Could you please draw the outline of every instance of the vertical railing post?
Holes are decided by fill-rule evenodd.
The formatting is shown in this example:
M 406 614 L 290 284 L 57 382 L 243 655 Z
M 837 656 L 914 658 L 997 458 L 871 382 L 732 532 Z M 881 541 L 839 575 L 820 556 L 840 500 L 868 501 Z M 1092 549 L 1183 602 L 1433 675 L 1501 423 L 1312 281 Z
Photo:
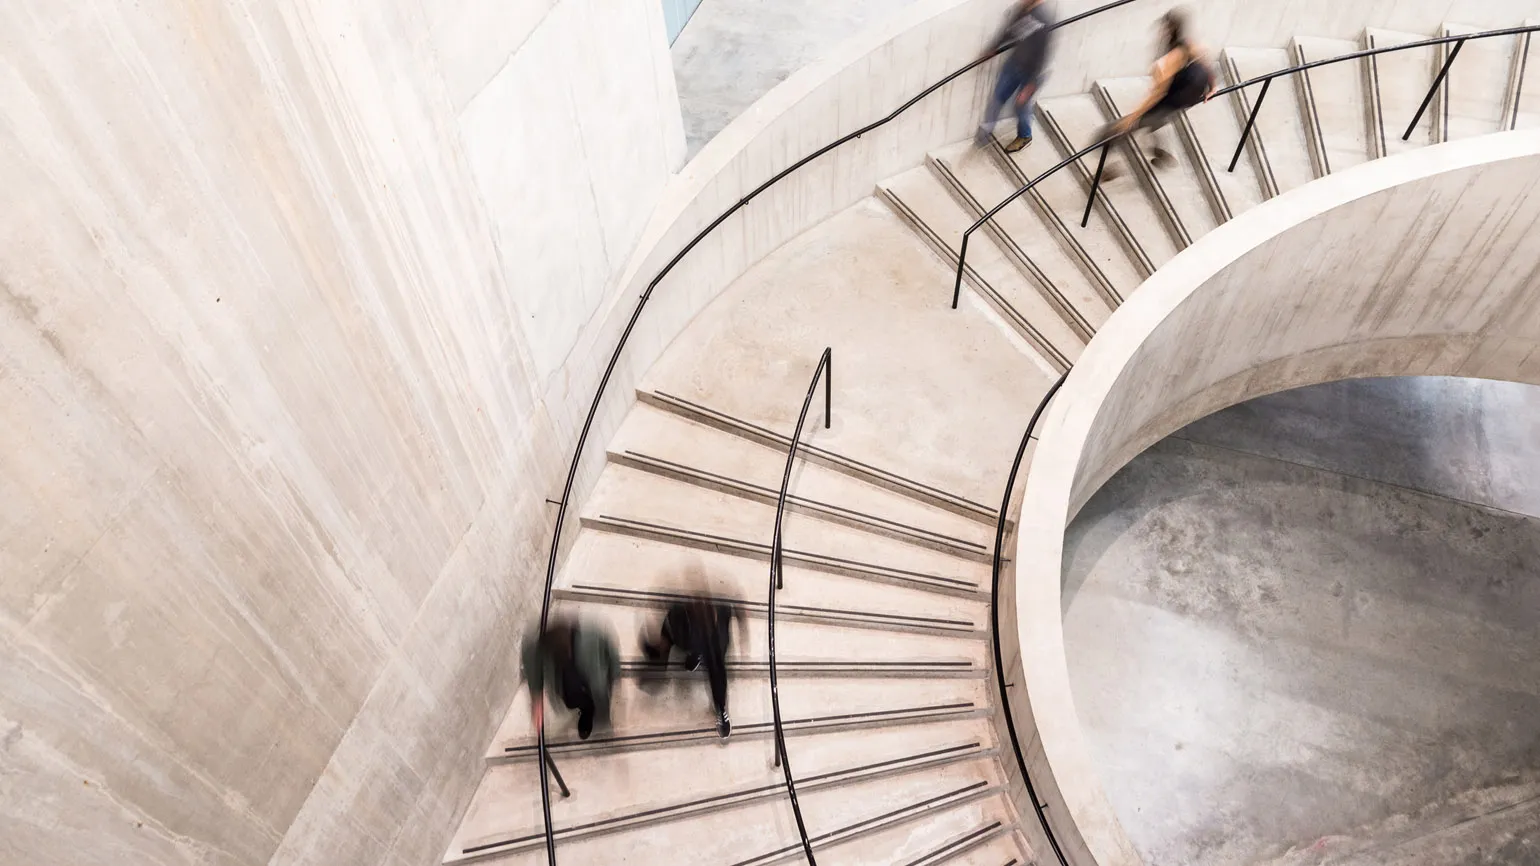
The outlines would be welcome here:
M 1273 79 L 1269 78 L 1265 81 L 1256 101 L 1253 106 L 1239 142 L 1233 155 L 1227 170 L 1230 174 L 1234 172 L 1238 163 L 1241 154 L 1249 138 L 1253 128 L 1259 111 L 1266 97 Z
M 1093 177 L 1091 188 L 1081 225 L 1082 228 L 1087 228 L 1091 212 L 1096 199 L 1110 149 L 1116 139 L 1115 137 L 1108 140 L 1103 144 L 1095 173 Z
M 1445 79 L 1452 64 L 1458 55 L 1466 40 L 1462 39 L 1457 42 L 1442 66 L 1427 93 L 1411 123 L 1407 128 L 1402 138 L 1404 142 L 1409 140 L 1413 131 L 1422 118 L 1430 104 L 1437 90 Z
M 832 422 L 832 352 L 830 352 L 826 360 L 825 381 L 825 428 L 829 430 Z
M 565 798 L 572 796 L 570 790 L 566 784 L 549 752 L 546 752 L 544 756 L 545 764 L 551 774 L 554 778 L 558 785 L 562 796 Z
M 963 235 L 960 247 L 951 308 L 955 310 L 959 305 L 961 287 L 964 273 L 965 263 L 969 240 L 972 231 L 971 226 Z

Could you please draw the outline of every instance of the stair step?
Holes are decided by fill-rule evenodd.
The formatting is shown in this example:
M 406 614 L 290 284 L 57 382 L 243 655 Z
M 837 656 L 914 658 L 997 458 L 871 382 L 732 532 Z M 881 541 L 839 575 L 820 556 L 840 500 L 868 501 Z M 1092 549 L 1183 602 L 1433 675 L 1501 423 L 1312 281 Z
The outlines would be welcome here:
M 1516 53 L 1521 45 L 1516 35 L 1467 40 L 1450 67 L 1437 98 L 1434 137 L 1436 141 L 1449 141 L 1501 131 L 1504 127 L 1504 115 Z M 1441 36 L 1457 36 L 1489 29 L 1456 23 L 1445 23 Z M 1441 45 L 1436 54 L 1440 69 L 1456 46 L 1456 42 Z
M 1087 194 L 1071 168 L 1050 172 L 1062 160 L 1045 133 L 1034 145 L 1012 154 L 1006 154 L 1002 147 L 997 146 L 989 151 L 1017 189 L 1031 181 L 1039 181 L 1028 197 L 1051 230 L 1054 238 L 1071 258 L 1081 265 L 1093 283 L 1109 293 L 1106 300 L 1110 309 L 1115 309 L 1152 271 L 1152 266 L 1141 257 L 1143 253 L 1129 247 L 1123 236 L 1103 209 L 1093 209 L 1085 227 L 1081 226 Z
M 1318 174 L 1304 120 L 1300 84 L 1293 75 L 1272 80 L 1268 94 L 1259 111 L 1247 145 L 1262 170 L 1262 176 L 1270 197 L 1290 190 L 1314 180 Z M 1225 48 L 1221 59 L 1231 80 L 1242 82 L 1295 65 L 1289 50 L 1281 48 L 1237 48 Z M 1243 124 L 1261 95 L 1264 84 L 1256 84 L 1231 94 Z
M 1518 43 L 1515 49 L 1515 64 L 1511 74 L 1510 95 L 1508 99 L 1509 111 L 1507 129 L 1527 129 L 1540 128 L 1540 40 L 1535 33 L 1526 33 L 1518 37 Z M 1540 26 L 1540 19 L 1526 19 L 1523 26 Z
M 1153 269 L 1162 265 L 1175 255 L 1180 243 L 1169 223 L 1158 211 L 1134 176 L 1124 148 L 1114 147 L 1108 155 L 1107 166 L 1121 171 L 1122 179 L 1103 182 L 1098 191 L 1098 207 L 1104 208 L 1113 226 L 1123 233 L 1125 242 Z M 1111 118 L 1093 94 L 1083 93 L 1046 99 L 1040 103 L 1045 128 L 1063 158 L 1067 158 L 1094 142 Z M 1088 192 L 1100 157 L 1100 150 L 1095 150 L 1068 168 L 1081 180 L 1083 189 Z
M 869 785 L 860 795 L 850 790 L 815 792 L 799 800 L 815 854 L 827 852 L 828 862 L 884 864 L 902 863 L 963 830 L 1003 812 L 1003 787 L 996 767 L 985 762 L 947 766 L 941 771 L 907 777 L 890 786 Z M 801 858 L 804 852 L 795 836 L 785 844 L 733 861 L 733 866 L 768 866 Z M 990 800 L 992 808 L 977 805 Z
M 1367 66 L 1363 59 L 1328 64 L 1302 72 L 1305 91 L 1305 108 L 1308 127 L 1319 164 L 1325 174 L 1341 171 L 1368 161 L 1374 153 L 1371 135 L 1370 104 L 1365 88 Z M 1300 36 L 1294 43 L 1295 58 L 1300 64 L 1320 61 L 1357 52 L 1362 47 L 1354 41 Z
M 764 504 L 775 504 L 785 469 L 786 452 L 696 421 L 640 401 L 628 414 L 608 447 L 611 461 Z M 792 511 L 964 558 L 988 561 L 994 536 L 989 526 L 818 463 L 799 461 L 787 507 Z
M 1439 60 L 1437 49 L 1430 46 L 1390 52 L 1369 57 L 1369 64 L 1376 122 L 1374 128 L 1379 140 L 1381 154 L 1392 155 L 1432 144 L 1435 107 L 1430 105 L 1406 141 L 1403 136 L 1432 84 L 1437 72 Z M 1365 45 L 1371 49 L 1378 49 L 1427 40 L 1430 36 L 1371 28 L 1365 32 Z
M 1000 211 L 986 226 L 1010 261 L 1017 266 L 1082 341 L 1088 341 L 1110 314 L 1116 296 L 1106 287 L 1093 284 L 1079 260 L 1069 256 L 1040 211 L 1024 198 L 1019 198 Z M 996 144 L 984 150 L 967 141 L 931 153 L 927 159 L 934 172 L 950 187 L 954 196 L 967 205 L 969 215 L 976 219 L 1014 194 L 1019 186 L 1008 179 L 995 152 L 1004 153 Z
M 823 465 L 862 481 L 891 490 L 993 527 L 998 513 L 989 506 L 811 443 L 803 442 L 798 449 L 799 460 Z M 784 455 L 789 447 L 789 436 L 700 402 L 659 390 L 638 391 L 638 400 L 705 425 L 712 426 L 753 442 L 773 448 Z
M 1077 358 L 1085 342 L 1015 266 L 988 232 L 980 231 L 970 236 L 964 282 L 975 290 L 1055 368 L 1063 372 Z M 878 189 L 897 212 L 911 224 L 951 269 L 957 266 L 963 233 L 975 220 L 928 166 L 923 165 L 881 182 Z
M 1191 144 L 1192 133 L 1180 115 L 1168 128 L 1157 133 L 1158 139 L 1176 159 L 1176 164 L 1168 169 L 1156 169 L 1150 161 L 1152 154 L 1147 151 L 1142 133 L 1126 140 L 1134 155 L 1131 161 L 1174 229 L 1181 246 L 1185 247 L 1217 226 L 1220 222 L 1208 183 L 1203 178 L 1204 169 L 1195 164 Z M 1150 89 L 1151 81 L 1148 75 L 1100 80 L 1096 83 L 1098 96 L 1114 116 L 1125 116 L 1139 106 Z
M 785 795 L 783 772 L 773 763 L 773 742 L 766 738 L 688 745 L 667 752 L 643 750 L 564 756 L 557 765 L 573 796 L 563 798 L 552 784 L 552 820 L 558 843 L 564 845 L 581 838 L 626 832 L 661 823 L 683 821 Z M 997 753 L 988 720 L 973 718 L 941 724 L 903 725 L 865 730 L 859 738 L 839 733 L 806 734 L 788 743 L 800 793 L 839 788 L 905 774 L 927 772 L 950 764 L 990 759 Z M 544 846 L 537 768 L 535 762 L 490 766 L 469 806 L 445 862 L 462 862 Z M 653 784 L 679 775 L 680 766 L 688 766 L 691 784 L 680 788 Z
M 925 616 L 865 609 L 851 602 L 829 600 L 816 604 L 799 604 L 785 599 L 783 590 L 778 593 L 776 604 L 777 622 L 792 621 L 847 627 L 948 634 L 984 638 L 987 634 L 987 625 L 981 611 L 974 616 L 948 611 Z M 692 597 L 689 593 L 675 591 L 643 590 L 596 584 L 575 584 L 555 588 L 559 598 L 582 602 L 633 605 L 662 611 L 672 604 L 686 602 Z M 828 583 L 813 576 L 787 573 L 784 578 L 793 586 L 801 584 L 809 588 L 802 595 L 814 595 Z M 768 617 L 768 605 L 765 601 L 739 600 L 735 603 L 747 616 Z
M 1264 201 L 1267 195 L 1262 179 L 1250 150 L 1243 150 L 1233 172 L 1229 171 L 1229 163 L 1240 140 L 1243 120 L 1236 120 L 1234 101 L 1226 98 L 1218 98 L 1191 108 L 1184 114 L 1185 128 L 1190 130 L 1192 138 L 1190 143 L 1196 158 L 1205 163 L 1215 186 L 1216 195 L 1223 204 L 1226 219 L 1232 219 Z M 1223 64 L 1219 64 L 1221 78 L 1228 78 Z
M 902 692 L 896 694 L 892 678 L 830 680 L 790 679 L 779 684 L 783 726 L 789 737 L 841 731 L 861 731 L 903 724 L 935 724 L 988 715 L 992 711 L 989 699 L 991 684 L 979 679 L 942 678 L 905 680 Z M 709 691 L 703 683 L 659 683 L 657 689 L 635 679 L 621 678 L 612 697 L 612 728 L 596 730 L 586 742 L 577 737 L 572 713 L 547 707 L 547 750 L 558 757 L 644 749 L 671 749 L 705 741 L 718 742 Z M 491 764 L 532 760 L 539 753 L 530 720 L 528 689 L 519 690 L 486 758 Z M 767 684 L 761 681 L 751 688 L 729 681 L 729 705 L 733 721 L 732 743 L 774 734 Z

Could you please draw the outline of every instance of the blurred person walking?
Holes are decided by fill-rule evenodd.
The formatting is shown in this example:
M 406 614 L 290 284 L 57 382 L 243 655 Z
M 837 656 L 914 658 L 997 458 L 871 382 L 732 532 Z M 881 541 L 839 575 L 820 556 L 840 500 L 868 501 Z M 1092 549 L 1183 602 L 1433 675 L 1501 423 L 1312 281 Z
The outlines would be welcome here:
M 704 666 L 710 685 L 719 737 L 725 740 L 731 735 L 731 725 L 728 709 L 728 691 L 726 667 L 726 656 L 731 640 L 731 626 L 736 619 L 742 626 L 743 614 L 741 609 L 730 602 L 714 598 L 703 592 L 684 601 L 674 603 L 667 609 L 658 633 L 659 638 L 656 644 L 643 637 L 642 644 L 644 654 L 651 661 L 667 664 L 672 650 L 676 648 L 685 653 L 684 666 L 693 672 Z
M 1105 139 L 1130 136 L 1141 130 L 1149 131 L 1151 144 L 1150 159 L 1154 167 L 1163 169 L 1176 164 L 1173 152 L 1161 146 L 1159 132 L 1186 110 L 1204 102 L 1213 94 L 1218 78 L 1205 49 L 1189 38 L 1187 12 L 1174 8 L 1159 19 L 1159 42 L 1161 55 L 1152 68 L 1152 85 L 1143 102 L 1129 114 L 1106 127 L 1101 136 Z M 1103 174 L 1109 181 L 1118 174 L 1111 170 Z
M 1013 46 L 1000 70 L 997 81 L 975 139 L 977 146 L 987 145 L 994 138 L 994 128 L 1006 103 L 1014 102 L 1017 121 L 1016 136 L 1004 149 L 1009 153 L 1020 151 L 1032 143 L 1032 118 L 1035 97 L 1044 75 L 1051 47 L 1054 22 L 1043 0 L 1019 0 L 1008 13 L 1004 25 L 984 56 L 989 56 L 1009 46 Z
M 611 696 L 620 671 L 619 659 L 613 639 L 603 628 L 594 623 L 551 617 L 544 635 L 535 634 L 526 638 L 522 651 L 523 673 L 531 694 L 531 715 L 537 735 L 543 727 L 545 694 L 578 712 L 577 726 L 579 739 L 587 740 L 597 721 L 608 721 Z

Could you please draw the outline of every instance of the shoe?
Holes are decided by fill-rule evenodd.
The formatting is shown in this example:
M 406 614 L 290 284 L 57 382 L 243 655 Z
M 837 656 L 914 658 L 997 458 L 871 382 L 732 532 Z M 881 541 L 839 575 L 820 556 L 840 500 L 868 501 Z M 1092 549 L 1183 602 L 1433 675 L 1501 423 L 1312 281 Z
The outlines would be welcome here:
M 994 140 L 993 131 L 981 127 L 975 134 L 974 142 L 976 147 L 985 147 Z
M 728 713 L 725 709 L 719 712 L 717 722 L 717 728 L 720 739 L 725 741 L 730 737 L 731 731 L 731 724 Z
M 580 740 L 586 741 L 592 733 L 594 725 L 594 713 L 580 713 L 578 721 L 578 732 Z
M 1033 137 L 1017 137 L 1004 147 L 1005 152 L 1010 153 L 1015 153 L 1020 151 L 1031 145 L 1033 141 Z
M 690 671 L 699 671 L 702 664 L 702 657 L 698 654 L 692 654 L 687 656 L 684 662 L 686 669 Z
M 649 642 L 644 639 L 641 643 L 642 650 L 645 658 L 651 662 L 667 661 L 661 649 L 661 648 Z
M 1155 148 L 1152 153 L 1151 158 L 1151 165 L 1160 169 L 1166 169 L 1175 165 L 1176 161 L 1175 157 L 1169 152 L 1160 148 Z

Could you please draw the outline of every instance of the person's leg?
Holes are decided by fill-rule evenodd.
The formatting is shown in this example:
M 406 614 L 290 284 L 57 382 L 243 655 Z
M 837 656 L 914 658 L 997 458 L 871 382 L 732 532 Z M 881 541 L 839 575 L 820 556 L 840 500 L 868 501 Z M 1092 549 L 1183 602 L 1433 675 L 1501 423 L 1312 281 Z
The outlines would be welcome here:
M 643 640 L 643 649 L 645 656 L 651 661 L 667 663 L 672 649 L 680 643 L 680 634 L 684 631 L 685 613 L 683 605 L 675 604 L 667 610 L 659 631 L 659 642 L 656 644 Z
M 593 729 L 597 710 L 591 692 L 575 669 L 561 672 L 563 702 L 568 708 L 578 711 L 578 733 L 581 740 L 588 739 Z
M 728 699 L 727 678 L 725 666 L 725 652 L 720 648 L 709 654 L 705 660 L 714 706 L 717 712 L 717 721 L 719 736 L 724 740 L 730 735 L 731 725 L 728 713 Z
M 985 115 L 976 134 L 976 144 L 985 145 L 993 136 L 994 128 L 1005 105 L 1014 98 L 1021 85 L 1021 80 L 1015 69 L 1009 62 L 1002 66 L 994 89 L 987 104 Z
M 1175 163 L 1174 151 L 1164 146 L 1167 134 L 1162 132 L 1175 118 L 1178 112 L 1163 108 L 1157 108 L 1146 114 L 1137 128 L 1143 130 L 1149 145 L 1147 149 L 1151 163 L 1158 168 L 1165 168 Z
M 1016 96 L 1017 136 L 1030 142 L 1032 138 L 1032 123 L 1035 106 L 1037 85 L 1037 81 L 1027 81 L 1023 85 Z

